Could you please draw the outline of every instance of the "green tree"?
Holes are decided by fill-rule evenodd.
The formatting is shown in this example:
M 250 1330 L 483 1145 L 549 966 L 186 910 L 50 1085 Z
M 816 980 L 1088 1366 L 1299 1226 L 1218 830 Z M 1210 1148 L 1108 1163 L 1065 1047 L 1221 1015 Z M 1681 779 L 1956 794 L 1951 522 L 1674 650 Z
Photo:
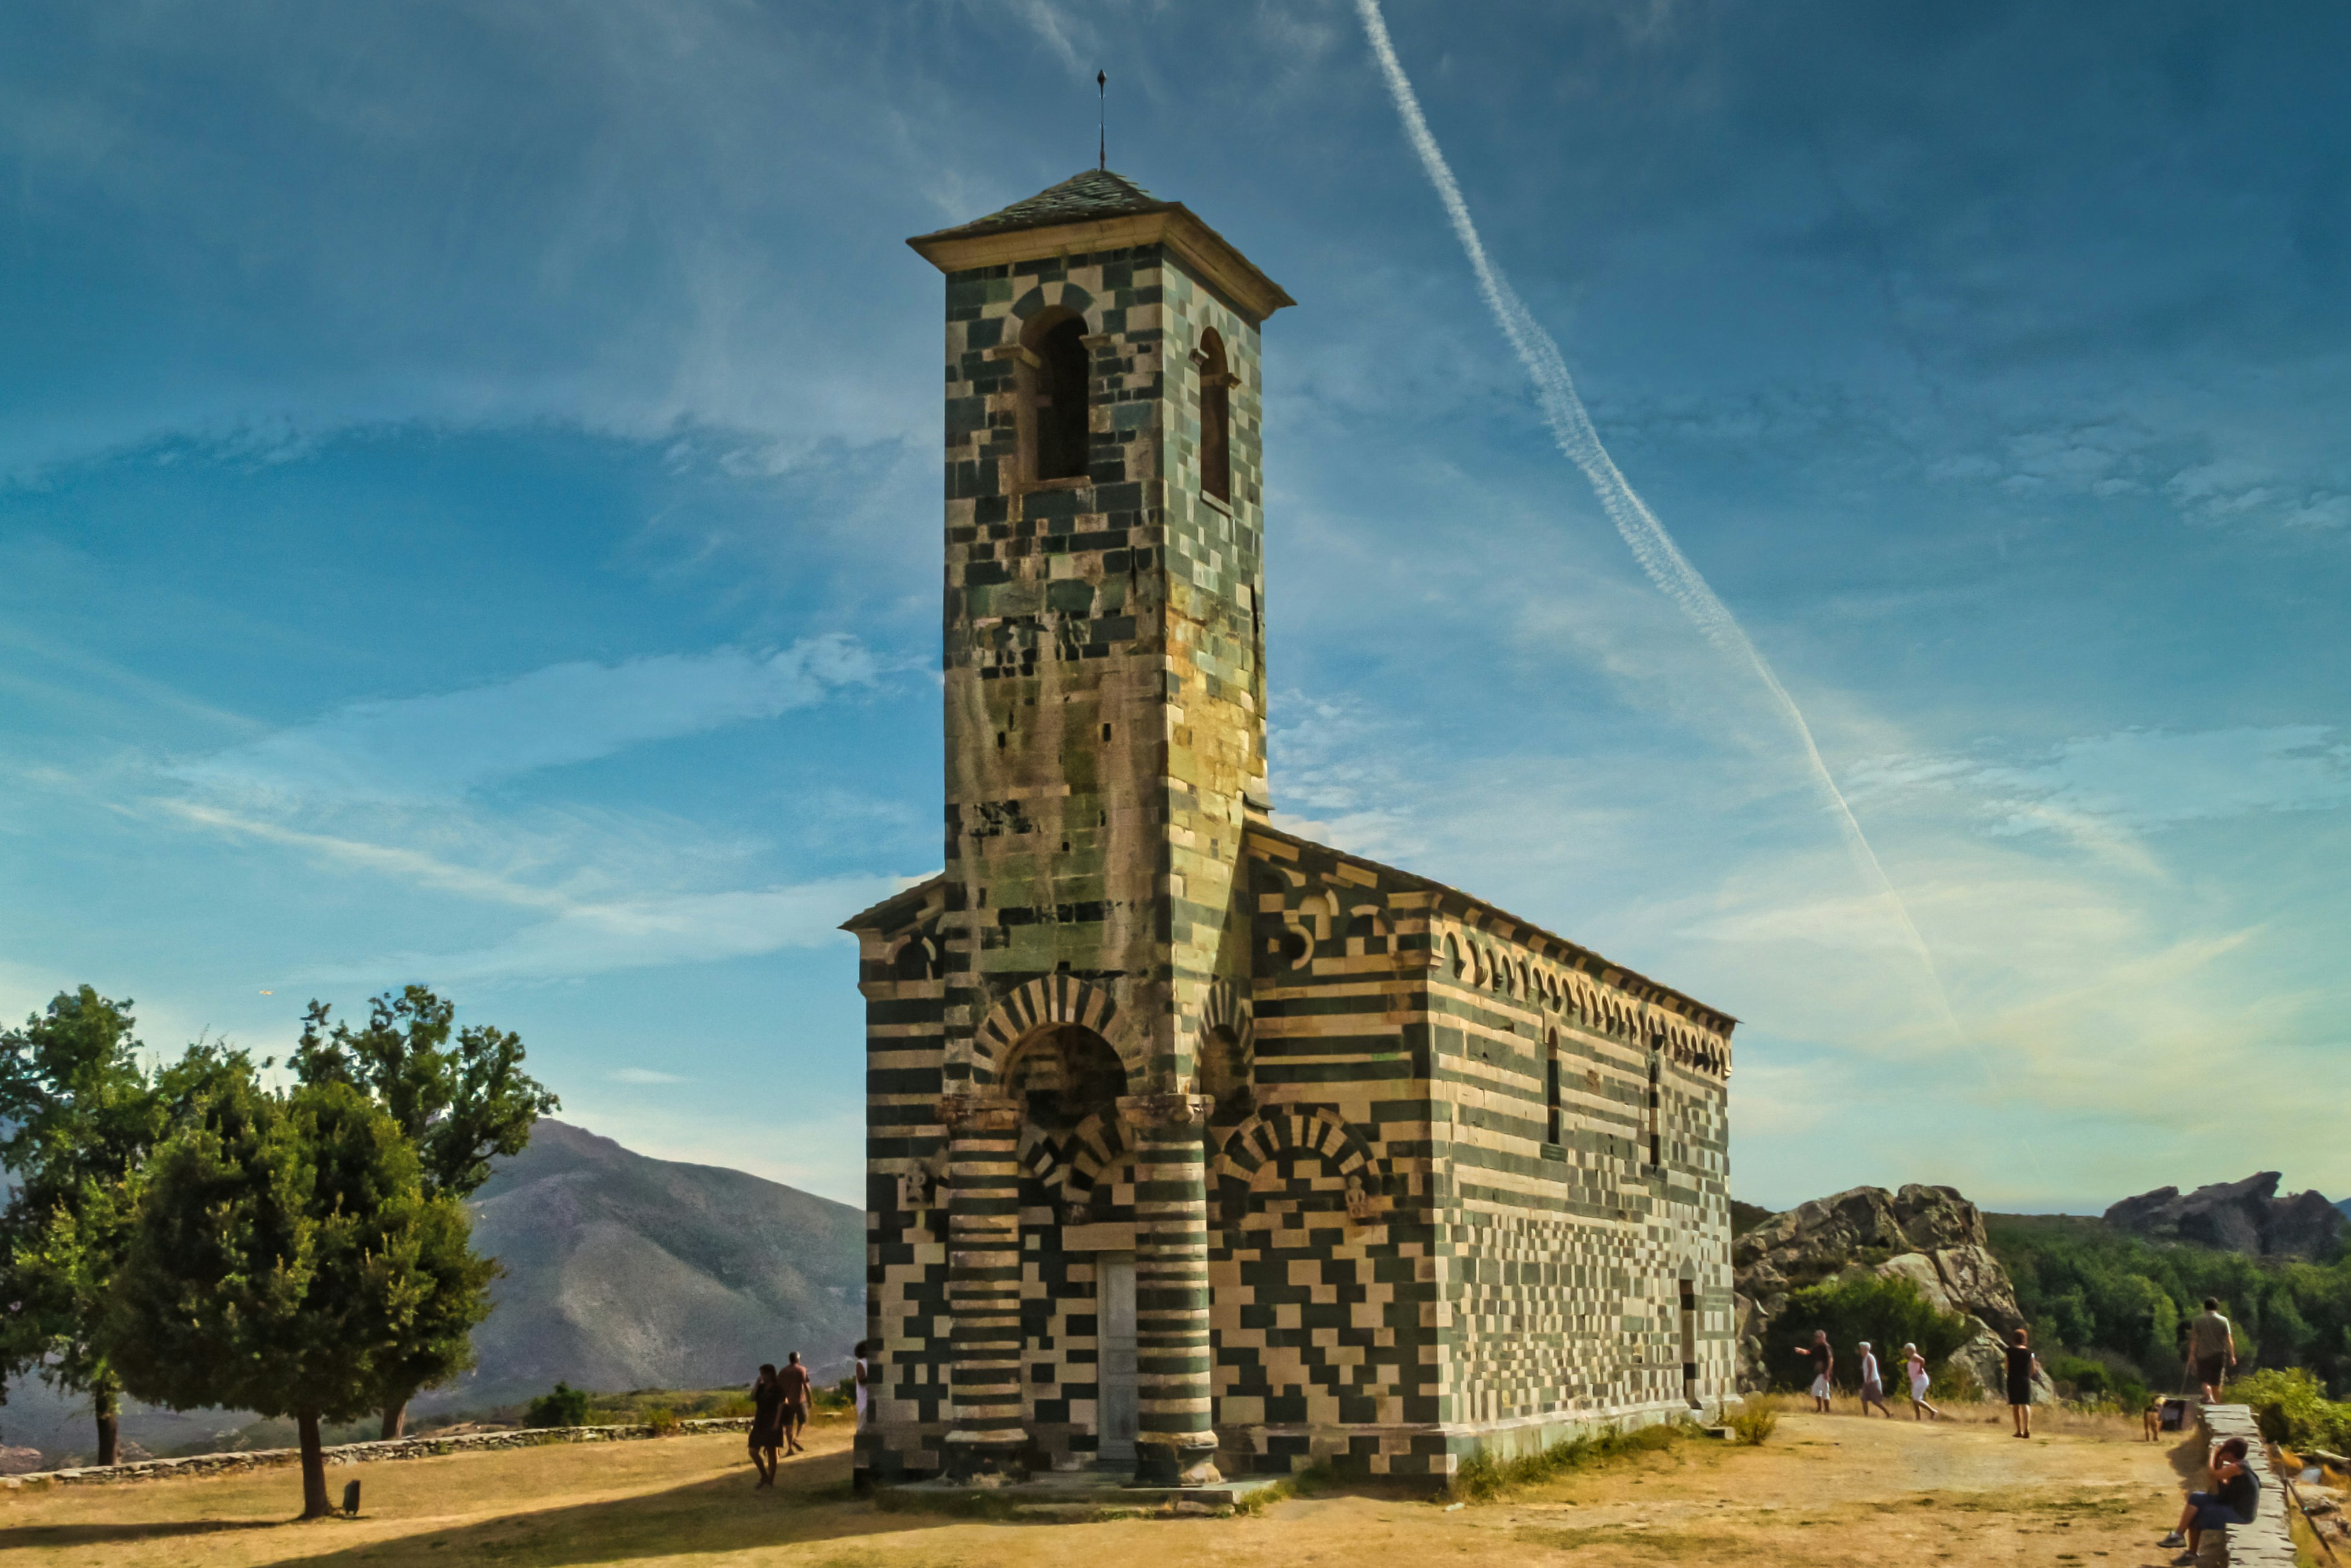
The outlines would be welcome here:
M 2320 1385 L 2351 1393 L 2351 1256 L 2340 1251 L 2311 1260 L 2255 1257 L 2181 1244 L 2156 1244 L 2083 1217 L 1992 1215 L 1986 1218 L 1992 1249 L 2010 1273 L 2020 1303 L 2041 1344 L 2120 1357 L 2157 1387 L 2179 1387 L 2184 1368 L 2181 1340 L 2206 1296 L 2217 1297 L 2237 1326 L 2241 1371 L 2301 1365 L 2314 1372 Z
M 559 1100 L 521 1070 L 526 1052 L 519 1035 L 487 1026 L 454 1027 L 455 1005 L 418 984 L 373 998 L 367 1025 L 357 1029 L 330 1019 L 330 1008 L 313 999 L 292 1064 L 304 1083 L 346 1083 L 360 1089 L 389 1114 L 418 1150 L 425 1194 L 465 1200 L 487 1179 L 493 1156 L 516 1155 L 527 1146 L 532 1124 L 542 1114 L 560 1108 Z M 411 1357 L 387 1366 L 381 1433 L 386 1438 L 400 1436 L 413 1396 L 472 1364 L 466 1332 L 451 1320 L 442 1338 L 420 1338 Z
M 570 1387 L 559 1380 L 550 1393 L 531 1398 L 527 1407 L 526 1423 L 530 1427 L 572 1427 L 586 1425 L 590 1397 L 587 1392 Z
M 417 1340 L 481 1321 L 496 1266 L 469 1250 L 467 1212 L 455 1197 L 427 1195 L 414 1146 L 391 1117 L 348 1083 L 303 1084 L 282 1095 L 262 1088 L 243 1053 L 227 1054 L 214 1086 L 156 1149 L 141 1180 L 135 1219 L 99 1337 L 128 1393 L 179 1409 L 221 1405 L 295 1419 L 299 1432 L 305 1519 L 328 1512 L 320 1423 L 349 1420 L 377 1406 L 388 1376 L 414 1354 Z
M 87 986 L 57 995 L 42 1013 L 0 1036 L 0 1116 L 9 1130 L 0 1141 L 0 1161 L 16 1179 L 0 1226 L 0 1364 L 13 1379 L 31 1368 L 59 1390 L 88 1395 L 96 1422 L 99 1464 L 117 1461 L 120 1382 L 89 1332 L 108 1294 L 129 1234 L 133 1177 L 164 1127 L 165 1110 L 140 1060 L 131 1001 L 113 1001 Z
M 1870 1341 L 1883 1366 L 1888 1368 L 1905 1343 L 1915 1343 L 1932 1371 L 1974 1336 L 1967 1318 L 1933 1308 L 1910 1279 L 1864 1274 L 1828 1281 L 1791 1293 L 1782 1312 L 1772 1320 L 1767 1335 L 1766 1364 L 1775 1385 L 1802 1388 L 1812 1375 L 1794 1346 L 1811 1342 L 1814 1330 L 1826 1330 L 1835 1354 L 1839 1384 L 1858 1385 L 1858 1343 Z

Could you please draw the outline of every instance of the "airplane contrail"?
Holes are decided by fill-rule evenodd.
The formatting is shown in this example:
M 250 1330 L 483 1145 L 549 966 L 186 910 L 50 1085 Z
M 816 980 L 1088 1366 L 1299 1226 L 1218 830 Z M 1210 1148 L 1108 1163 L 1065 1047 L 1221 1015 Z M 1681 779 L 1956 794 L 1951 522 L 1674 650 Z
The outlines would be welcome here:
M 1479 291 L 1531 380 L 1541 413 L 1563 454 L 1583 471 L 1599 501 L 1652 582 L 1686 613 L 1709 643 L 1752 671 L 1791 727 L 1859 870 L 1876 886 L 1927 976 L 1944 1020 L 1956 1039 L 1966 1041 L 1928 946 L 1822 758 L 1811 728 L 1797 704 L 1743 629 L 1621 473 L 1598 436 L 1553 338 L 1533 318 L 1483 245 L 1455 178 L 1426 122 L 1416 95 L 1396 56 L 1376 0 L 1356 0 L 1356 7 L 1407 137 L 1435 189 L 1477 277 Z

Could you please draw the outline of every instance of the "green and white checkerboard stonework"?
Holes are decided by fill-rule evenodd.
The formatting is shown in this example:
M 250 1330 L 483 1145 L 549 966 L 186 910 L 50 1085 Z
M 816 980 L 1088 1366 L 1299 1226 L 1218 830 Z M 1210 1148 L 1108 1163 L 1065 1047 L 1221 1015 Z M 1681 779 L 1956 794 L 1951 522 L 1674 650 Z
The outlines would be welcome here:
M 1106 171 L 1092 171 L 998 214 L 911 243 L 946 273 L 945 873 L 853 918 L 868 1011 L 868 1313 L 876 1398 L 858 1461 L 873 1478 L 1000 1477 L 1096 1464 L 1104 1402 L 1133 1409 L 1137 1476 L 1174 1486 L 1328 1463 L 1344 1472 L 1442 1478 L 1476 1451 L 1524 1452 L 1594 1425 L 1660 1419 L 1730 1397 L 1734 1376 L 1727 1161 L 1730 1018 L 1449 887 L 1280 831 L 1265 809 L 1260 325 L 1290 298 L 1197 217 Z M 1041 479 L 1036 423 L 1057 407 L 1040 328 L 1081 320 L 1086 432 L 1081 472 Z M 1133 1371 L 1102 1368 L 1102 1283 L 1132 1260 Z M 1202 481 L 1221 385 L 1229 476 L 1221 502 Z

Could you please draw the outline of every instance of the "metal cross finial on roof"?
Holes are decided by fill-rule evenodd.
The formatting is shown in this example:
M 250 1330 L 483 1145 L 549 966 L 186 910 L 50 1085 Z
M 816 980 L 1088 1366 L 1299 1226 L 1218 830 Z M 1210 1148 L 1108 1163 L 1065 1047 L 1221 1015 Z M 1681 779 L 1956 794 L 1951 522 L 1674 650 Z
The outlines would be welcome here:
M 1106 72 L 1098 69 L 1097 77 L 1098 91 L 1098 169 L 1106 170 Z

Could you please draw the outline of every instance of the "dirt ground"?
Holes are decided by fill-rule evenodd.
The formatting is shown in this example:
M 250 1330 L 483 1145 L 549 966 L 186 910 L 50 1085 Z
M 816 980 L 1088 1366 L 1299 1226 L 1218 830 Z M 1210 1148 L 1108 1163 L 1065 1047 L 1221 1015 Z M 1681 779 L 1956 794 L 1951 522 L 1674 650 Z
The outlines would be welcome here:
M 1275 1503 L 1258 1517 L 1108 1520 L 1081 1523 L 962 1518 L 883 1510 L 848 1497 L 847 1422 L 828 1423 L 774 1492 L 754 1492 L 738 1437 L 700 1437 L 614 1445 L 554 1447 L 333 1469 L 329 1490 L 363 1480 L 362 1518 L 289 1524 L 300 1497 L 295 1471 L 9 1494 L 0 1501 L 0 1565 L 88 1563 L 126 1568 L 266 1564 L 804 1564 L 810 1568 L 1068 1568 L 1145 1561 L 1154 1568 L 1212 1564 L 1428 1563 L 1468 1559 L 1518 1563 L 1826 1565 L 1901 1563 L 2159 1564 L 2169 1557 L 2153 1545 L 2179 1506 L 2173 1448 L 2138 1442 L 2125 1423 L 2077 1419 L 2027 1444 L 2008 1437 L 2004 1412 L 1938 1425 L 1792 1414 L 1761 1449 L 1697 1439 L 1469 1506 L 1341 1490 Z

